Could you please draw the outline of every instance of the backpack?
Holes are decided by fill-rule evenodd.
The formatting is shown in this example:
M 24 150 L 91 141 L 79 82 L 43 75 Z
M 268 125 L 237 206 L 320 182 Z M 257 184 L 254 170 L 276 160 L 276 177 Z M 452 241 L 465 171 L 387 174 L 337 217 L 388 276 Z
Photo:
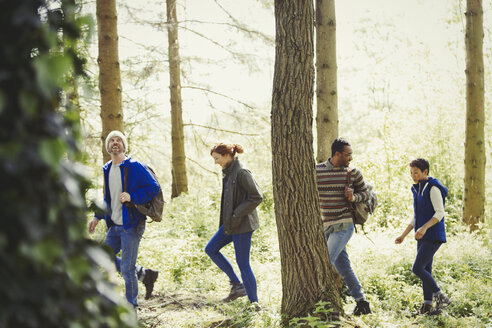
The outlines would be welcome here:
M 372 184 L 366 183 L 367 190 L 368 194 L 368 198 L 364 201 L 360 202 L 349 202 L 349 208 L 352 214 L 354 225 L 359 224 L 363 227 L 368 218 L 371 213 L 372 215 L 378 204 L 378 200 L 377 195 Z M 350 185 L 351 170 L 347 170 L 347 187 Z
M 158 194 L 151 199 L 151 200 L 146 203 L 142 204 L 132 204 L 140 213 L 145 215 L 153 221 L 160 222 L 162 218 L 163 209 L 165 202 L 163 198 L 162 189 L 155 173 L 151 167 L 147 166 L 147 168 L 159 185 L 159 190 Z M 124 168 L 124 191 L 127 191 L 127 183 L 129 170 L 128 166 Z M 132 217 L 131 211 L 129 211 L 129 212 Z

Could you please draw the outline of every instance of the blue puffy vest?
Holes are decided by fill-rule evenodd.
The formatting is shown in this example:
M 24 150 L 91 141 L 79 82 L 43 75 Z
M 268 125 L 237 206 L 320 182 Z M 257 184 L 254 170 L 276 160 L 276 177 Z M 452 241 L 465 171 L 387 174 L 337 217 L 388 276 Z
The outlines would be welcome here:
M 448 193 L 448 190 L 441 182 L 434 178 L 428 176 L 428 180 L 419 181 L 419 183 L 412 186 L 412 190 L 414 201 L 415 224 L 414 229 L 418 229 L 431 219 L 436 211 L 433 206 L 430 197 L 430 190 L 432 186 L 438 187 L 441 192 L 443 200 L 443 204 L 445 204 L 445 199 Z M 440 222 L 429 228 L 421 240 L 429 241 L 446 242 L 444 217 Z

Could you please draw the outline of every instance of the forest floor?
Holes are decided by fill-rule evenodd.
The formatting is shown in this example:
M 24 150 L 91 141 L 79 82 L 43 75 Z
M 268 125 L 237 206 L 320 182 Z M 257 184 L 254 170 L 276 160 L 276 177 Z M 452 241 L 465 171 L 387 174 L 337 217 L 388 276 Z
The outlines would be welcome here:
M 254 311 L 245 296 L 227 304 L 221 301 L 229 292 L 229 283 L 226 275 L 217 268 L 203 250 L 217 228 L 218 206 L 219 196 L 188 195 L 169 202 L 162 222 L 148 224 L 140 245 L 138 263 L 159 272 L 152 298 L 144 300 L 145 287 L 140 283 L 139 307 L 137 314 L 142 328 L 234 327 L 280 328 L 282 295 L 280 255 L 273 209 L 266 207 L 259 209 L 263 224 L 253 235 L 250 261 L 258 286 L 258 296 L 262 311 Z M 443 314 L 435 316 L 411 316 L 420 307 L 422 300 L 421 282 L 411 271 L 416 251 L 416 243 L 410 235 L 401 245 L 395 245 L 394 240 L 402 231 L 403 227 L 377 227 L 377 218 L 373 218 L 366 230 L 367 234 L 359 233 L 353 235 L 347 248 L 353 268 L 360 281 L 373 313 L 352 319 L 361 327 L 404 328 L 450 327 L 492 328 L 492 249 L 491 245 L 492 229 L 484 227 L 481 234 L 471 234 L 458 223 L 449 226 L 447 241 L 436 254 L 433 265 L 433 274 L 442 289 L 452 298 L 453 302 Z M 296 328 L 309 321 L 311 327 L 330 327 L 331 323 L 312 317 L 301 318 L 299 323 L 291 322 L 290 327 Z M 221 251 L 230 261 L 238 274 L 233 245 L 227 245 Z M 347 296 L 344 302 L 344 313 L 351 314 L 355 306 L 353 299 Z M 106 230 L 99 224 L 97 234 L 92 237 L 102 242 Z M 121 276 L 114 274 L 120 292 L 124 296 L 124 284 Z

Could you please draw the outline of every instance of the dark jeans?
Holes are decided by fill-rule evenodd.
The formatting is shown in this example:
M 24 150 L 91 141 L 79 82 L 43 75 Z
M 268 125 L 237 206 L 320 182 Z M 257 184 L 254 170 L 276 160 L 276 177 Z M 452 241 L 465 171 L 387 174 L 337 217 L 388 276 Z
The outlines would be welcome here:
M 212 260 L 229 278 L 231 282 L 240 282 L 229 261 L 220 253 L 220 249 L 232 242 L 234 243 L 236 261 L 240 270 L 243 281 L 248 297 L 251 302 L 257 302 L 257 285 L 256 280 L 251 268 L 249 260 L 251 244 L 252 232 L 240 234 L 226 235 L 223 231 L 222 225 L 205 247 L 205 251 Z
M 437 293 L 440 289 L 437 284 L 432 275 L 432 264 L 434 255 L 440 247 L 442 243 L 438 242 L 428 241 L 421 241 L 419 240 L 417 244 L 417 255 L 414 263 L 412 268 L 412 272 L 420 278 L 422 282 L 423 293 L 424 297 L 424 301 L 432 301 L 433 297 L 433 293 Z

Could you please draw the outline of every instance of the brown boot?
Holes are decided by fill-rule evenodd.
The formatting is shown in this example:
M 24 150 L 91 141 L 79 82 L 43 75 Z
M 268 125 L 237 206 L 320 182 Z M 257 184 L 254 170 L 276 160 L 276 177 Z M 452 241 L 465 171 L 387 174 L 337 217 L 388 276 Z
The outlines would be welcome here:
M 222 300 L 224 301 L 222 302 L 229 302 L 234 300 L 240 297 L 246 296 L 247 294 L 244 285 L 240 282 L 231 282 L 231 290 L 228 296 Z
M 426 315 L 430 315 L 433 310 L 432 304 L 429 304 L 423 303 L 418 311 L 419 312 L 414 313 L 413 316 Z

